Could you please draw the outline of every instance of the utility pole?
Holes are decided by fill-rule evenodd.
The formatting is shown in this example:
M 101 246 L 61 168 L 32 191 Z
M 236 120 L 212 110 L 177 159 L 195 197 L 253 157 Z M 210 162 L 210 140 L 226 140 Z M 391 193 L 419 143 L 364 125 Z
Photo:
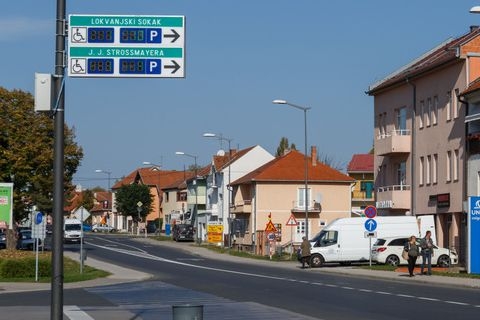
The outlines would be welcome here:
M 54 88 L 55 106 L 53 111 L 54 121 L 54 164 L 53 168 L 54 174 L 53 207 L 53 228 L 52 251 L 51 303 L 51 319 L 56 320 L 63 320 L 63 228 L 64 188 L 64 120 L 65 84 L 64 80 L 65 72 L 65 50 L 66 28 L 66 0 L 57 0 L 56 16 L 55 61 Z

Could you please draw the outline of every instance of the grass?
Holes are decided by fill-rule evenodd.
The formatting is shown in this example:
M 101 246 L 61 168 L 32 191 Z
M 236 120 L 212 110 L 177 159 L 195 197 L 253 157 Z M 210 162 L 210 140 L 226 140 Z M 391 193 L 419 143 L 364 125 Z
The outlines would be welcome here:
M 469 274 L 465 272 L 459 272 L 458 269 L 453 269 L 445 268 L 441 271 L 432 270 L 432 275 L 443 276 L 452 277 L 465 278 L 480 279 L 480 275 L 474 274 Z M 390 271 L 394 272 L 398 267 L 394 267 L 389 265 L 376 264 L 372 264 L 372 266 L 359 266 L 359 268 L 367 269 L 372 270 Z M 415 269 L 415 272 L 418 272 L 419 268 L 418 265 Z M 401 266 L 405 268 L 407 267 L 405 266 Z
M 0 264 L 8 264 L 13 266 L 18 265 L 26 268 L 18 273 L 13 272 L 14 276 L 4 277 L 0 277 L 0 282 L 31 282 L 35 280 L 35 253 L 31 251 L 9 250 L 0 250 Z M 63 273 L 64 279 L 64 283 L 84 281 L 105 277 L 111 274 L 106 271 L 100 270 L 84 265 L 82 274 L 80 271 L 80 263 L 64 256 L 64 268 Z M 42 273 L 39 269 L 39 275 L 47 273 L 44 269 L 51 270 L 51 252 L 39 252 L 39 266 L 42 265 Z M 51 276 L 39 276 L 39 282 L 51 282 Z

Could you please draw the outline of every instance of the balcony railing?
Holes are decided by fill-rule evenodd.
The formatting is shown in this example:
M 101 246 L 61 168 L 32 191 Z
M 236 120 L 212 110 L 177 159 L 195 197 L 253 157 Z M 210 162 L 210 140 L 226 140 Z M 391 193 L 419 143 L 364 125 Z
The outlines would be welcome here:
M 385 186 L 377 188 L 376 197 L 377 198 L 376 207 L 380 209 L 409 209 L 411 204 L 411 186 L 402 184 L 398 185 Z
M 375 150 L 378 155 L 383 156 L 388 155 L 394 153 L 411 153 L 411 141 L 410 130 L 403 129 L 401 130 L 393 130 L 388 134 L 382 134 L 378 136 L 375 142 Z
M 242 201 L 236 202 L 232 208 L 231 207 L 231 212 L 234 213 L 251 213 L 252 211 L 251 200 L 244 200 Z
M 303 201 L 293 201 L 292 204 L 292 211 L 298 211 L 296 212 L 305 211 L 305 202 Z M 309 211 L 318 211 L 318 213 L 321 209 L 321 205 L 319 202 L 313 201 L 309 201 L 308 210 Z

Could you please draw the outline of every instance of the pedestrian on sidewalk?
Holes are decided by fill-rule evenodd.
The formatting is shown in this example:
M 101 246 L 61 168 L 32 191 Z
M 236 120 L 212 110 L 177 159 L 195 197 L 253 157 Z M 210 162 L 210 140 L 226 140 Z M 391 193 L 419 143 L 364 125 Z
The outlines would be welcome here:
M 424 238 L 420 241 L 422 259 L 421 272 L 423 276 L 425 267 L 427 267 L 428 273 L 426 274 L 430 275 L 432 274 L 431 263 L 432 258 L 434 251 L 434 244 L 432 239 L 431 238 L 431 231 L 427 231 Z
M 408 254 L 408 266 L 409 276 L 412 277 L 414 276 L 414 270 L 417 258 L 419 256 L 420 252 L 419 247 L 416 242 L 416 238 L 413 234 L 409 239 L 409 241 L 405 244 L 404 249 Z
M 301 244 L 301 255 L 302 269 L 306 268 L 305 267 L 305 263 L 307 263 L 309 266 L 309 262 L 311 254 L 310 247 L 310 243 L 305 235 Z

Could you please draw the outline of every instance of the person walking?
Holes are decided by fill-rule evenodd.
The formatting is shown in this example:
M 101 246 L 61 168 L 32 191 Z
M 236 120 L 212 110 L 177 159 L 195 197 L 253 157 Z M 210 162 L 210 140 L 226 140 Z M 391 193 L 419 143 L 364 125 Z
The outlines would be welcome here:
M 304 236 L 301 245 L 301 255 L 302 269 L 306 268 L 305 267 L 305 263 L 309 264 L 308 263 L 307 261 L 309 261 L 311 254 L 310 248 L 311 246 L 306 236 Z
M 416 237 L 412 235 L 409 239 L 409 241 L 405 244 L 404 249 L 408 254 L 408 268 L 409 276 L 412 277 L 414 276 L 414 273 L 413 273 L 415 266 L 417 258 L 420 253 L 419 247 L 416 242 Z
M 426 266 L 428 271 L 427 275 L 431 275 L 432 273 L 431 262 L 433 254 L 434 246 L 433 240 L 431 238 L 431 231 L 427 231 L 424 238 L 420 241 L 422 259 L 421 272 L 422 276 L 424 274 L 424 270 Z

